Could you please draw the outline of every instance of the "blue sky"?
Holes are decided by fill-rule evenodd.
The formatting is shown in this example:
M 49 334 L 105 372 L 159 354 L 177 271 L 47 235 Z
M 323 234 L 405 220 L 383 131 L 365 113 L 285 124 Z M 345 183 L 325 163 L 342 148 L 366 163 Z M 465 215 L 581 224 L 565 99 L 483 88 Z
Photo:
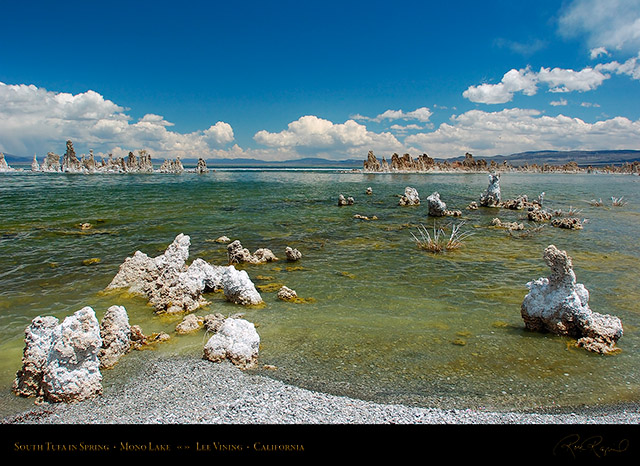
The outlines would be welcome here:
M 369 150 L 387 158 L 394 152 L 450 158 L 470 152 L 479 157 L 533 150 L 640 149 L 640 0 L 403 1 L 203 1 L 17 2 L 0 0 L 3 13 L 0 53 L 0 151 L 16 155 L 44 157 L 48 151 L 63 153 L 65 140 L 72 139 L 78 153 L 126 155 L 130 151 L 148 149 L 155 158 L 202 157 L 207 159 L 245 157 L 278 160 L 315 156 L 333 159 L 364 159 Z

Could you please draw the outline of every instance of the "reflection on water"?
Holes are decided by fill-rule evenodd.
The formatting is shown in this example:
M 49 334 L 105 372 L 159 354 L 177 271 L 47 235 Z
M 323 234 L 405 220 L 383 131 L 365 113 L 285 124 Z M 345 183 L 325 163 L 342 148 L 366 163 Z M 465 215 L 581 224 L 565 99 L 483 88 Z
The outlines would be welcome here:
M 310 301 L 298 304 L 279 301 L 273 291 L 262 292 L 265 307 L 242 309 L 225 302 L 219 293 L 207 296 L 212 303 L 197 314 L 245 312 L 245 318 L 257 324 L 261 338 L 260 361 L 279 368 L 264 374 L 308 388 L 385 402 L 464 407 L 527 408 L 613 402 L 640 398 L 638 316 L 639 283 L 636 269 L 640 253 L 636 240 L 640 219 L 639 177 L 626 175 L 501 174 L 502 198 L 545 193 L 546 207 L 566 210 L 572 207 L 588 220 L 583 231 L 559 230 L 548 225 L 529 237 L 518 238 L 490 226 L 492 218 L 528 223 L 524 212 L 492 209 L 466 210 L 487 186 L 487 174 L 370 175 L 329 171 L 253 171 L 246 170 L 174 175 L 103 175 L 89 176 L 18 173 L 2 176 L 0 193 L 0 380 L 9 407 L 16 404 L 8 390 L 20 362 L 24 329 L 36 315 L 53 315 L 61 319 L 84 306 L 93 306 L 100 319 L 110 304 L 125 305 L 133 323 L 139 323 L 146 332 L 168 331 L 174 338 L 156 351 L 200 356 L 205 335 L 180 336 L 172 332 L 182 316 L 157 317 L 141 298 L 101 293 L 125 258 L 138 250 L 158 256 L 179 232 L 191 236 L 190 260 L 199 257 L 217 264 L 226 264 L 226 246 L 211 241 L 224 234 L 252 250 L 265 246 L 284 259 L 285 246 L 295 247 L 304 254 L 301 262 L 243 266 L 257 285 L 285 284 Z M 621 317 L 625 333 L 618 345 L 623 352 L 612 356 L 595 355 L 572 346 L 570 339 L 524 331 L 519 308 L 526 291 L 526 282 L 548 274 L 541 252 L 549 243 L 570 252 L 578 279 L 591 292 L 591 309 Z M 411 236 L 419 225 L 443 227 L 464 221 L 463 231 L 473 231 L 461 249 L 436 255 L 418 249 Z M 437 190 L 449 208 L 463 210 L 462 218 L 429 218 L 426 206 L 400 207 L 397 200 L 407 185 L 417 189 L 422 199 Z M 588 200 L 623 196 L 629 203 L 622 207 L 592 207 Z M 355 206 L 337 207 L 337 195 L 354 196 Z M 105 373 L 106 382 L 122 373 L 115 369 Z M 356 214 L 379 218 L 371 221 L 352 218 Z M 78 228 L 84 221 L 93 224 L 89 231 Z M 99 258 L 88 266 L 82 261 Z

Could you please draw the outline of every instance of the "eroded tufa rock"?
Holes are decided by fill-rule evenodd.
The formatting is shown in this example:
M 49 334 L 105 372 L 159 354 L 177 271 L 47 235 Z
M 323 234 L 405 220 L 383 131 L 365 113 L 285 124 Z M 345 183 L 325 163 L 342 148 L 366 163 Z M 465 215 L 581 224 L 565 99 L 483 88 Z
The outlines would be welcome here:
M 100 335 L 102 339 L 102 345 L 99 352 L 100 368 L 109 368 L 114 366 L 120 358 L 131 350 L 131 328 L 126 309 L 122 306 L 117 306 L 113 305 L 106 312 L 101 323 L 100 330 Z
M 282 300 L 287 301 L 295 300 L 298 297 L 296 292 L 293 290 L 285 286 L 282 286 L 278 292 L 277 295 L 278 299 Z
M 302 258 L 302 253 L 298 250 L 287 246 L 285 250 L 285 254 L 287 258 L 288 261 L 296 261 Z
M 484 191 L 479 200 L 479 205 L 486 207 L 497 207 L 500 203 L 501 199 L 500 178 L 500 173 L 490 173 L 489 176 L 489 184 L 486 190 Z
M 63 402 L 80 401 L 101 394 L 102 390 L 102 376 L 100 372 L 99 350 L 103 346 L 99 324 L 92 307 L 85 307 L 66 318 L 60 324 L 55 317 L 36 317 L 25 331 L 25 345 L 22 368 L 17 374 L 13 386 L 14 393 L 23 396 L 35 396 L 51 402 Z
M 355 202 L 353 197 L 344 198 L 346 197 L 342 194 L 340 194 L 338 200 L 338 206 L 340 206 L 353 205 L 354 203 Z
M 230 265 L 243 263 L 260 264 L 273 261 L 277 261 L 278 259 L 271 250 L 264 248 L 258 248 L 252 255 L 249 250 L 243 247 L 239 240 L 235 240 L 227 246 L 227 250 L 229 262 Z
M 194 314 L 189 314 L 184 317 L 182 321 L 177 325 L 175 330 L 179 334 L 186 334 L 194 332 L 198 330 L 203 326 L 204 322 L 204 318 L 197 316 Z
M 581 284 L 576 282 L 576 277 L 572 267 L 572 261 L 565 251 L 558 250 L 553 244 L 544 250 L 544 259 L 551 270 L 551 276 L 527 283 L 530 292 L 525 296 L 521 308 L 521 313 L 527 329 L 535 331 L 545 331 L 577 338 L 577 344 L 593 352 L 608 353 L 615 351 L 615 345 L 624 332 L 620 319 L 614 316 L 595 313 L 588 307 L 589 291 Z
M 246 271 L 242 270 L 240 271 L 236 270 L 234 266 L 229 266 L 225 271 L 223 277 L 224 295 L 227 300 L 237 304 L 246 305 L 257 305 L 264 302 L 250 279 Z
M 227 359 L 240 368 L 247 369 L 255 367 L 257 360 L 260 341 L 260 338 L 253 324 L 243 319 L 228 318 L 224 322 L 213 336 L 209 339 L 204 348 L 203 353 L 203 357 L 208 360 L 215 362 L 220 362 Z
M 411 206 L 420 205 L 420 200 L 418 192 L 415 188 L 410 187 L 406 187 L 404 193 L 400 198 L 399 205 L 404 206 Z

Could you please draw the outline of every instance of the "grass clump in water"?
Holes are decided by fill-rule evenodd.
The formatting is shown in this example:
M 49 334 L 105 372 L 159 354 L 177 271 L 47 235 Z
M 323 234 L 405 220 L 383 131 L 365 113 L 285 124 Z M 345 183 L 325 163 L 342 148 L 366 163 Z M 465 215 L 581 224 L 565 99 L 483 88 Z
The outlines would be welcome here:
M 452 225 L 451 235 L 447 236 L 443 228 L 436 228 L 434 223 L 432 235 L 423 224 L 418 227 L 420 238 L 411 233 L 419 248 L 435 253 L 441 252 L 445 250 L 450 250 L 459 249 L 463 244 L 464 240 L 473 234 L 472 232 L 461 232 L 460 228 L 464 225 L 464 221 L 456 225 Z

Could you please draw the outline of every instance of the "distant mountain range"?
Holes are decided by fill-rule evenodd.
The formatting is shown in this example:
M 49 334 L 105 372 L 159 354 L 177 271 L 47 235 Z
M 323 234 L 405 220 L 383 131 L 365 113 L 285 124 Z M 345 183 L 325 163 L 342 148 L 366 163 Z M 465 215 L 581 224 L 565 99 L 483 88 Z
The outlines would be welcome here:
M 483 159 L 489 162 L 493 160 L 497 163 L 502 163 L 506 161 L 513 166 L 520 166 L 525 164 L 550 165 L 563 165 L 574 160 L 579 166 L 618 165 L 628 162 L 640 161 L 640 150 L 602 150 L 598 151 L 536 151 L 524 152 L 507 155 L 485 156 L 474 156 L 475 159 Z M 209 168 L 224 167 L 243 167 L 288 168 L 292 167 L 309 168 L 341 168 L 345 169 L 362 168 L 366 155 L 362 159 L 332 160 L 321 158 L 306 158 L 284 161 L 267 161 L 247 158 L 231 159 L 207 159 L 207 164 Z M 10 164 L 31 164 L 33 158 L 20 157 L 5 153 L 5 160 Z M 197 158 L 181 159 L 185 166 L 196 166 Z M 452 161 L 463 161 L 465 156 L 447 159 L 435 158 L 437 162 Z M 155 158 L 154 162 L 158 163 L 163 160 Z M 390 154 L 386 158 L 390 160 Z
M 533 151 L 511 154 L 506 156 L 500 155 L 489 157 L 475 157 L 473 158 L 501 163 L 506 160 L 511 166 L 520 166 L 526 164 L 537 164 L 538 166 L 546 164 L 553 165 L 563 165 L 572 161 L 576 162 L 579 166 L 618 165 L 628 162 L 640 161 L 640 150 L 602 150 L 600 151 Z M 450 161 L 463 161 L 465 157 L 461 156 L 454 159 L 447 159 Z

